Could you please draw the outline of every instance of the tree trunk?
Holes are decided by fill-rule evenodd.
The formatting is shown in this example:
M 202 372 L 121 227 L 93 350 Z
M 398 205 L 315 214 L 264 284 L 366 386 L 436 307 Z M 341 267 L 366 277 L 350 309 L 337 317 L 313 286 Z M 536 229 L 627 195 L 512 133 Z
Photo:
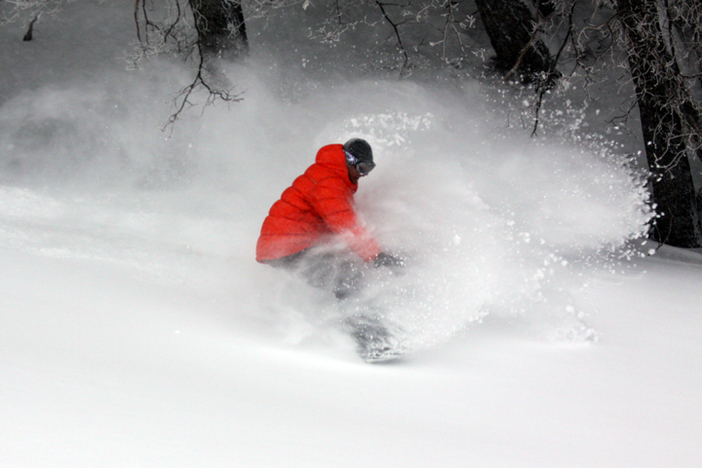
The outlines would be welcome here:
M 514 69 L 521 82 L 525 84 L 537 81 L 552 84 L 558 76 L 553 58 L 545 44 L 535 35 L 536 21 L 535 13 L 521 0 L 476 0 L 476 4 L 492 46 L 496 53 L 495 62 L 496 68 L 503 73 L 508 73 Z
M 656 210 L 659 216 L 654 220 L 651 231 L 651 238 L 674 246 L 690 248 L 702 246 L 702 229 L 687 152 L 688 139 L 684 134 L 684 113 L 682 107 L 687 99 L 675 59 L 666 45 L 659 21 L 658 11 L 654 0 L 619 0 L 617 14 L 628 42 L 627 52 L 629 64 L 636 90 L 648 165 L 651 172 L 651 182 L 653 201 L 657 206 Z
M 675 54 L 681 67 L 682 74 L 696 78 L 688 81 L 690 101 L 684 108 L 686 112 L 686 122 L 691 131 L 695 134 L 695 145 L 698 158 L 702 161 L 702 111 L 699 107 L 702 103 L 702 6 L 698 0 L 668 0 L 667 7 L 667 20 L 673 25 L 671 35 L 675 40 Z
M 243 12 L 240 0 L 189 0 L 195 20 L 195 24 L 198 34 L 199 45 L 201 54 L 208 60 L 215 59 L 233 60 L 248 52 L 248 42 Z

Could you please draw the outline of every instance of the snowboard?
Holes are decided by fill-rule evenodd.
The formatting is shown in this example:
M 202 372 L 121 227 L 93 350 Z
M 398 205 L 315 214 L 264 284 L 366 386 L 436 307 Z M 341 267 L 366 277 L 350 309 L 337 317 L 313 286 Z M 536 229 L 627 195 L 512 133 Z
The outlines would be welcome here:
M 406 345 L 404 333 L 399 327 L 390 325 L 376 316 L 360 314 L 356 314 L 346 319 L 346 324 L 350 334 L 356 342 L 358 355 L 367 363 L 378 363 L 391 361 L 399 359 L 406 355 L 409 350 Z

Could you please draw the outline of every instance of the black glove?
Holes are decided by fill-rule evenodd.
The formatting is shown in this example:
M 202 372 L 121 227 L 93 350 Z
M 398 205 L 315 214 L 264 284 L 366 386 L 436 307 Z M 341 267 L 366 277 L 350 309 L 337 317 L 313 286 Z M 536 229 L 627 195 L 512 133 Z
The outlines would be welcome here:
M 405 260 L 399 257 L 394 256 L 386 253 L 380 252 L 374 260 L 374 267 L 380 267 L 382 266 L 387 267 L 403 267 L 405 264 Z

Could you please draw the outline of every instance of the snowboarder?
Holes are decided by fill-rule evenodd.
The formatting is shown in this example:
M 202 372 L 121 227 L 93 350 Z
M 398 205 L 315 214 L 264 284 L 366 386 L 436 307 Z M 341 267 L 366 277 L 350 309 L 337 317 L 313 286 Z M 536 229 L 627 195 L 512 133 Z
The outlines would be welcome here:
M 327 247 L 340 240 L 362 261 L 377 266 L 400 266 L 403 262 L 398 258 L 381 251 L 380 246 L 367 229 L 362 226 L 354 210 L 353 196 L 357 190 L 359 179 L 369 174 L 375 166 L 371 146 L 363 139 L 354 138 L 343 144 L 333 144 L 322 147 L 317 154 L 315 162 L 284 191 L 280 199 L 274 203 L 263 223 L 256 251 L 257 261 L 276 267 L 302 272 L 306 279 L 315 286 L 323 287 L 322 281 L 328 283 L 338 299 L 346 298 L 358 286 L 357 281 L 360 269 L 354 260 Z
M 360 222 L 354 208 L 353 196 L 357 190 L 359 179 L 369 174 L 375 166 L 372 149 L 368 142 L 355 137 L 343 144 L 332 144 L 321 147 L 316 156 L 316 161 L 283 192 L 280 199 L 274 203 L 263 223 L 256 250 L 257 262 L 299 273 L 313 286 L 331 290 L 339 300 L 344 300 L 357 291 L 366 265 L 394 267 L 403 266 L 403 260 L 382 251 L 378 243 L 371 234 Z M 359 351 L 364 357 L 369 358 L 369 346 L 375 348 L 389 346 L 376 343 L 369 344 L 367 340 L 377 340 L 388 333 L 377 319 L 365 316 L 349 320 L 354 323 L 352 334 L 359 343 Z M 346 247 L 341 251 L 336 247 L 340 241 Z M 375 349 L 372 354 L 378 354 L 379 350 Z

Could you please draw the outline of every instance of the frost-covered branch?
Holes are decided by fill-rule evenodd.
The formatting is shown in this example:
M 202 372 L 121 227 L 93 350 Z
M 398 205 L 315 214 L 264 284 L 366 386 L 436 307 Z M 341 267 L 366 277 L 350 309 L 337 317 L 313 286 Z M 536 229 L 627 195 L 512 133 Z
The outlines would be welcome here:
M 458 3 L 451 0 L 445 0 L 437 6 L 444 11 L 440 15 L 445 19 L 439 29 L 442 38 L 438 41 L 429 43 L 431 46 L 442 45 L 442 50 L 441 57 L 444 62 L 451 62 L 448 51 L 450 37 L 454 37 L 460 51 L 464 52 L 466 46 L 462 32 L 474 26 L 475 22 L 475 17 L 471 15 L 466 15 L 464 19 L 460 20 L 458 12 Z M 429 16 L 431 5 L 427 5 L 418 16 L 418 20 L 421 14 Z
M 328 9 L 329 15 L 310 37 L 326 43 L 334 43 L 344 40 L 345 35 L 353 31 L 382 37 L 369 50 L 367 65 L 371 68 L 379 68 L 389 70 L 399 70 L 401 79 L 405 77 L 413 70 L 434 66 L 442 67 L 447 63 L 457 67 L 463 62 L 468 54 L 467 49 L 468 38 L 467 31 L 474 25 L 475 17 L 461 10 L 466 4 L 455 0 L 335 0 L 327 2 L 317 2 L 315 7 Z

